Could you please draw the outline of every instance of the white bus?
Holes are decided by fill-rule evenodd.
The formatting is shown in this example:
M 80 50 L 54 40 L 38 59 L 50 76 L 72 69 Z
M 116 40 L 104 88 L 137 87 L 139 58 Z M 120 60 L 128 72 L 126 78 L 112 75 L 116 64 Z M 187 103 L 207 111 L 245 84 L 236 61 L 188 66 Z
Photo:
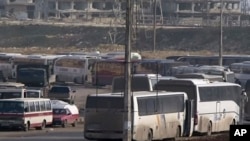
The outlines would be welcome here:
M 61 55 L 40 55 L 36 54 L 38 55 L 23 55 L 15 56 L 13 57 L 11 62 L 12 66 L 12 78 L 16 78 L 17 70 L 17 66 L 20 65 L 35 65 L 33 64 L 40 65 L 47 65 L 51 67 L 49 67 L 50 69 L 50 74 L 53 74 L 54 73 L 53 66 L 55 62 L 56 59 L 61 57 Z
M 242 106 L 240 103 L 240 99 L 242 92 L 241 86 L 237 84 L 233 83 L 225 82 L 212 82 L 205 79 L 175 79 L 171 80 L 161 80 L 156 84 L 157 90 L 176 91 L 182 91 L 187 93 L 189 100 L 194 100 L 194 132 L 199 133 L 205 133 L 206 135 L 210 135 L 214 132 L 229 131 L 230 124 L 238 124 L 240 120 L 240 107 Z
M 51 125 L 52 123 L 52 107 L 50 99 L 24 98 L 18 98 L 16 99 L 0 99 L 0 128 L 18 128 L 23 130 L 26 131 L 30 130 L 30 128 L 34 128 L 42 130 L 47 126 L 45 125 Z
M 85 56 L 76 55 L 72 56 L 66 56 L 58 58 L 55 62 L 54 67 L 54 72 L 56 76 L 56 81 L 59 82 L 69 82 L 82 83 L 82 84 L 88 81 L 88 76 L 92 75 L 91 74 L 91 70 L 92 64 L 96 61 L 96 57 L 90 56 Z
M 235 83 L 235 73 L 231 71 L 231 70 L 226 67 L 215 65 L 208 65 L 194 66 L 191 65 L 187 66 L 181 66 L 173 67 L 172 70 L 172 74 L 176 77 L 178 76 L 184 78 L 185 75 L 188 77 L 186 74 L 190 74 L 189 77 L 193 78 L 191 76 L 191 75 L 195 76 L 193 77 L 194 79 L 196 74 L 196 78 L 209 78 L 209 79 L 214 81 L 214 80 L 218 81 L 231 82 Z M 201 74 L 204 74 L 202 77 Z
M 189 111 L 186 107 L 187 95 L 183 92 L 155 92 L 142 91 L 138 92 L 134 92 L 132 96 L 132 110 L 132 123 L 131 121 L 132 132 L 131 130 L 133 140 L 158 140 L 168 138 L 174 138 L 182 136 L 189 136 L 192 130 L 192 126 L 186 126 L 188 122 L 187 120 L 192 121 L 191 116 L 188 119 L 186 112 Z M 109 140 L 112 139 L 122 139 L 123 135 L 123 130 L 124 100 L 123 93 L 109 93 L 105 94 L 93 94 L 88 96 L 87 99 L 85 109 L 84 138 L 93 140 L 105 139 Z

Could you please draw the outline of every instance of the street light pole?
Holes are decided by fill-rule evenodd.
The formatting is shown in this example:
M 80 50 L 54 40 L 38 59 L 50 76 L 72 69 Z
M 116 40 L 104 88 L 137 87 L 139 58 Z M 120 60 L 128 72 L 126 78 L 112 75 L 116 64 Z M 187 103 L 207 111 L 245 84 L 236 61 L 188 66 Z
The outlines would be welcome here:
M 131 42 L 132 24 L 132 10 L 133 8 L 131 0 L 127 0 L 126 11 L 126 22 L 125 41 L 125 68 L 124 72 L 125 72 L 124 76 L 125 80 L 124 99 L 124 110 L 123 129 L 123 141 L 131 141 L 132 139 L 131 133 L 132 128 L 131 121 L 131 76 Z
M 220 12 L 220 42 L 219 57 L 219 65 L 222 66 L 223 64 L 223 10 L 224 4 L 223 0 L 220 0 L 221 5 Z
M 154 2 L 153 7 L 154 5 L 153 12 L 153 19 L 154 17 L 153 22 L 153 51 L 155 54 L 156 44 L 156 1 L 158 0 L 154 0 Z

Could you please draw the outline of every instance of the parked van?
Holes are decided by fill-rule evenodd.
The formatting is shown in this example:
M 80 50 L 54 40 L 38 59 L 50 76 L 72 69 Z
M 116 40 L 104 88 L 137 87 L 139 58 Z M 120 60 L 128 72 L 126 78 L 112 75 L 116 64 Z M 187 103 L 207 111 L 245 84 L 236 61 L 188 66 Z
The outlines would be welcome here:
M 79 118 L 79 111 L 76 105 L 72 105 L 66 102 L 59 100 L 52 100 L 53 118 L 53 119 L 52 125 L 59 125 L 63 127 L 64 128 L 68 125 L 72 125 L 74 127 L 76 126 Z

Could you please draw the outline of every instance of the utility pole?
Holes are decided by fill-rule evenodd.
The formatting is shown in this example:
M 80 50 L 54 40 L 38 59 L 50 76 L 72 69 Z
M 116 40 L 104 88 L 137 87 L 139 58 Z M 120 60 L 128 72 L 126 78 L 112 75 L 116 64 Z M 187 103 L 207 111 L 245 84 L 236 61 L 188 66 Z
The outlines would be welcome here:
M 127 0 L 126 7 L 126 22 L 125 41 L 125 68 L 124 72 L 125 72 L 124 76 L 125 80 L 124 101 L 124 112 L 123 129 L 123 141 L 130 141 L 132 140 L 132 136 L 131 114 L 131 42 L 132 24 L 132 10 L 133 8 L 131 0 Z
M 154 2 L 153 7 L 154 5 L 153 12 L 153 19 L 154 17 L 153 22 L 153 51 L 155 54 L 156 44 L 156 1 L 158 0 L 154 0 Z
M 219 65 L 222 66 L 223 64 L 223 10 L 224 4 L 223 0 L 220 0 L 221 5 L 220 12 L 220 42 L 219 57 Z

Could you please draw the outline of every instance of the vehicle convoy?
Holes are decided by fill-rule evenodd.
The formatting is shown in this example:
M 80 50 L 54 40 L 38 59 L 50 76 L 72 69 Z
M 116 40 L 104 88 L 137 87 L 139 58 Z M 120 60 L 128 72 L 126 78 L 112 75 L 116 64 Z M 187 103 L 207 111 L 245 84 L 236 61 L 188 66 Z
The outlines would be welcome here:
M 79 111 L 76 105 L 73 105 L 63 101 L 59 100 L 52 100 L 53 118 L 53 120 L 52 125 L 54 126 L 58 125 L 63 127 L 64 128 L 68 125 L 72 125 L 74 127 L 76 126 L 79 119 Z
M 71 104 L 73 104 L 75 100 L 75 93 L 76 91 L 71 89 L 71 87 L 69 86 L 53 85 L 55 86 L 52 86 L 48 93 L 48 98 L 53 99 L 61 100 L 67 102 Z

